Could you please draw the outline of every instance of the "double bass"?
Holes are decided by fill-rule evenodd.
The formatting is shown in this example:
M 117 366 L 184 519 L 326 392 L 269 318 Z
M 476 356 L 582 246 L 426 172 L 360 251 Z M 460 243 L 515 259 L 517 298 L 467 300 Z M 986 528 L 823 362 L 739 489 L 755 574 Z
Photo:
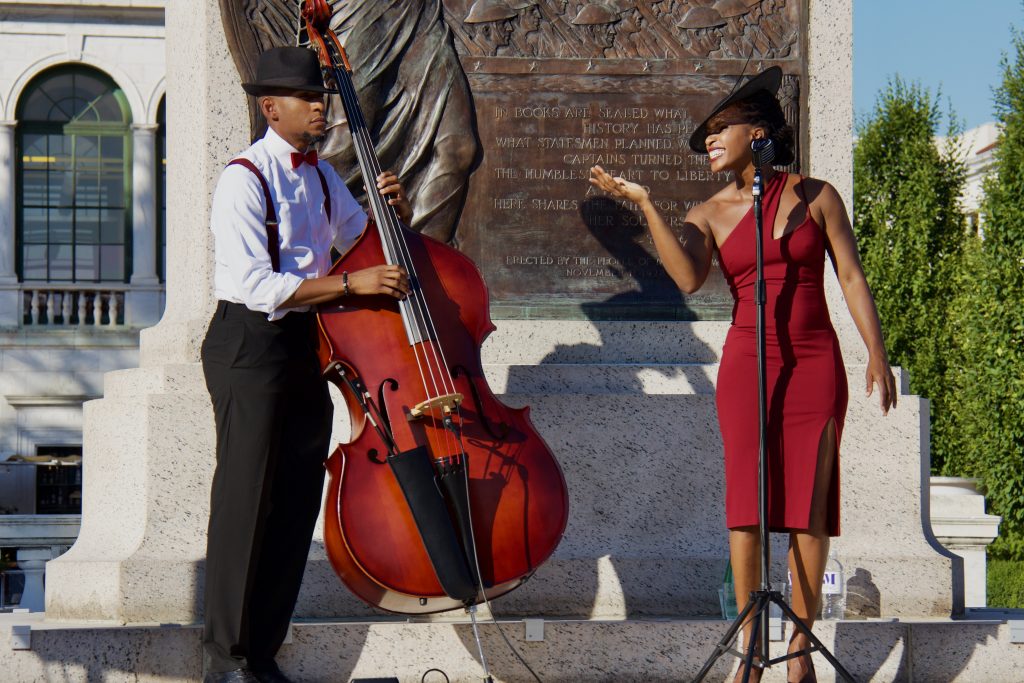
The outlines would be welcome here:
M 511 591 L 529 578 L 557 547 L 568 520 L 568 494 L 561 468 L 529 420 L 528 408 L 514 409 L 499 402 L 484 378 L 479 346 L 495 328 L 490 319 L 487 287 L 472 261 L 452 247 L 408 229 L 381 195 L 367 192 L 371 217 L 360 238 L 331 268 L 334 275 L 387 263 L 401 265 L 409 274 L 411 292 L 403 301 L 383 296 L 347 297 L 319 307 L 320 357 L 323 373 L 343 394 L 352 425 L 351 441 L 337 447 L 327 462 L 329 479 L 325 517 L 325 545 L 332 566 L 345 585 L 368 604 L 394 613 L 419 614 L 468 607 Z M 330 28 L 331 8 L 325 0 L 305 0 L 301 12 L 310 46 L 317 52 L 327 81 L 339 89 L 362 177 L 368 185 L 381 171 L 353 83 L 350 63 L 337 37 Z

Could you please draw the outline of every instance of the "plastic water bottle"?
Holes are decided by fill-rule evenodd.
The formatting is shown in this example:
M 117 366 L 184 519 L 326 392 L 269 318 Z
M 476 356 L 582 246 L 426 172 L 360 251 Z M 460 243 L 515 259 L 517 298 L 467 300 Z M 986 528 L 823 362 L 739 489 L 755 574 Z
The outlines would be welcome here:
M 837 557 L 836 549 L 831 549 L 823 576 L 821 618 L 825 620 L 838 620 L 844 618 L 845 608 L 845 584 L 843 568 Z
M 735 590 L 731 561 L 727 563 L 722 586 L 719 590 L 722 614 L 724 619 L 732 619 L 736 617 L 738 613 L 738 609 L 736 601 Z

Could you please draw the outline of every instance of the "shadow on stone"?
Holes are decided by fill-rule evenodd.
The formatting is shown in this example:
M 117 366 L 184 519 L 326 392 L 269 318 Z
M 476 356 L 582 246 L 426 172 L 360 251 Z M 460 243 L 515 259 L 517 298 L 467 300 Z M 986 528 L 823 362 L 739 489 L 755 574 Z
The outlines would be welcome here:
M 642 245 L 647 230 L 637 214 L 605 196 L 581 200 L 580 218 L 608 256 L 608 276 L 635 283 L 632 289 L 578 306 L 600 335 L 598 341 L 558 344 L 535 366 L 513 364 L 508 369 L 507 402 L 532 406 L 531 418 L 563 467 L 570 496 L 570 520 L 559 550 L 524 586 L 496 601 L 492 608 L 498 619 L 521 615 L 602 620 L 720 616 L 718 597 L 728 551 L 724 516 L 721 447 L 714 407 L 714 384 L 703 366 L 718 357 L 688 324 L 666 331 L 665 324 L 698 318 L 681 296 L 671 306 L 646 307 L 654 292 L 679 291 L 659 263 Z M 525 680 L 522 665 L 506 657 L 507 649 L 499 640 L 487 654 L 493 674 L 507 680 Z M 532 662 L 543 679 L 557 672 L 557 663 Z M 457 631 L 468 652 L 477 653 L 469 627 Z
M 899 683 L 912 681 L 999 680 L 985 676 L 977 651 L 997 641 L 1000 623 L 940 622 L 890 623 L 843 621 L 836 624 L 833 654 L 849 671 L 856 681 L 885 680 Z
M 880 606 L 881 602 L 880 592 L 872 579 L 871 572 L 865 569 L 858 568 L 852 577 L 847 580 L 846 587 L 846 613 L 848 618 L 876 618 L 881 616 Z

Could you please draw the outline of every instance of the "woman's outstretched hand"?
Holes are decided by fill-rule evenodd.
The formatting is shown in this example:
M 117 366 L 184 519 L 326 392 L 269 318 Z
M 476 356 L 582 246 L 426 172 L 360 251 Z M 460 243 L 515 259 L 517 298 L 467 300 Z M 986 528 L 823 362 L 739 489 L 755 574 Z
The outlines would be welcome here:
M 621 177 L 613 177 L 600 166 L 593 166 L 590 170 L 591 175 L 589 182 L 596 187 L 613 196 L 625 199 L 639 205 L 646 201 L 649 197 L 647 190 L 641 185 L 628 181 Z
M 895 379 L 887 358 L 870 355 L 866 372 L 866 394 L 870 397 L 873 392 L 874 386 L 878 385 L 880 405 L 884 416 L 887 415 L 890 407 L 896 407 L 897 401 L 897 393 Z

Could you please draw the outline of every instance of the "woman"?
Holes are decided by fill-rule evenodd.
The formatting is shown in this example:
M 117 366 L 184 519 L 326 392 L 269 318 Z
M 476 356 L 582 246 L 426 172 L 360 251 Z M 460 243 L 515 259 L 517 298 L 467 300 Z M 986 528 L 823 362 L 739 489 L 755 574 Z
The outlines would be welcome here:
M 847 403 L 846 376 L 838 341 L 830 322 L 823 285 L 825 254 L 831 258 L 849 310 L 870 354 L 865 381 L 868 396 L 877 384 L 883 415 L 896 404 L 895 381 L 889 365 L 876 309 L 860 263 L 850 222 L 839 194 L 826 182 L 764 168 L 763 245 L 767 300 L 765 309 L 769 471 L 769 527 L 790 534 L 789 566 L 793 585 L 792 610 L 811 627 L 818 612 L 822 578 L 831 536 L 839 535 L 839 446 Z M 732 322 L 721 357 L 716 399 L 725 453 L 727 521 L 737 601 L 742 606 L 760 583 L 760 542 L 758 530 L 758 406 L 754 288 L 756 277 L 752 186 L 754 173 L 751 142 L 770 138 L 776 151 L 775 164 L 786 165 L 793 161 L 793 131 L 786 123 L 775 94 L 781 82 L 781 70 L 774 67 L 756 76 L 718 104 L 689 140 L 692 150 L 708 154 L 711 171 L 732 171 L 735 180 L 688 213 L 680 241 L 657 212 L 646 188 L 593 167 L 590 182 L 613 196 L 634 202 L 642 209 L 664 267 L 683 292 L 693 293 L 706 281 L 715 249 L 735 301 Z M 816 681 L 809 655 L 789 660 L 788 681 Z M 790 652 L 808 647 L 809 640 L 799 632 L 790 639 Z M 761 668 L 753 669 L 750 681 L 760 680 Z M 750 624 L 744 632 L 749 643 Z

